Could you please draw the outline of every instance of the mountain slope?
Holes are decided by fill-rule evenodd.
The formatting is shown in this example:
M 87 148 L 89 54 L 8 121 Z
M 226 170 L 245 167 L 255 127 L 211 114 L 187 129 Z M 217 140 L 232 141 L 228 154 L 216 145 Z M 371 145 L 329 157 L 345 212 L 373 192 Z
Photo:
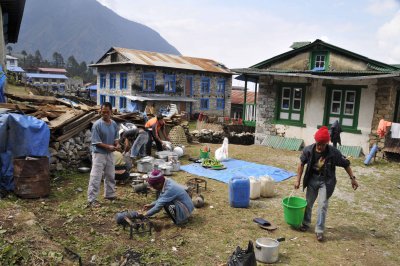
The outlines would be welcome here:
M 38 49 L 41 53 L 43 58 L 51 60 L 53 52 L 61 52 L 65 60 L 72 54 L 79 61 L 84 60 L 87 62 L 96 61 L 112 46 L 175 54 L 180 54 L 176 48 L 171 45 L 155 31 L 148 27 L 139 23 L 133 22 L 123 18 L 94 0 L 31 0 L 26 3 L 19 36 L 18 43 L 12 46 L 14 52 L 19 52 L 23 50 L 33 54 Z

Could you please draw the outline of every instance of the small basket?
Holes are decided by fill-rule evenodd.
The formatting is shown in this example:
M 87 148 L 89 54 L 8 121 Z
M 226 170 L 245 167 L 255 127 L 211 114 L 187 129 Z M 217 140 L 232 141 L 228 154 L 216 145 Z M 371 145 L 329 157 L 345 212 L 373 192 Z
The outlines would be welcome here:
M 202 159 L 206 159 L 210 158 L 210 152 L 204 152 L 201 148 L 200 150 L 200 158 Z

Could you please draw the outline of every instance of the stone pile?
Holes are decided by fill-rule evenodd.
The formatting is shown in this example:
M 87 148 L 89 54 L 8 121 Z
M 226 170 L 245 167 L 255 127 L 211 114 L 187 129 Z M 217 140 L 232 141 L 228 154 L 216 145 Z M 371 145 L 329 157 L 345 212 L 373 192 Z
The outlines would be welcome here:
M 199 130 L 201 131 L 196 130 L 192 131 L 191 134 L 196 141 L 203 143 L 214 143 L 218 144 L 222 143 L 224 138 L 227 137 L 229 141 L 230 144 L 249 145 L 255 144 L 254 143 L 254 133 L 248 132 L 243 132 L 239 133 L 233 132 L 228 133 L 223 131 L 219 131 L 215 132 L 211 130 L 205 129 Z
M 51 142 L 49 147 L 50 163 L 50 171 L 61 171 L 66 169 L 73 170 L 77 169 L 81 165 L 83 161 L 90 161 L 91 130 L 87 129 L 82 131 L 74 137 L 62 142 Z

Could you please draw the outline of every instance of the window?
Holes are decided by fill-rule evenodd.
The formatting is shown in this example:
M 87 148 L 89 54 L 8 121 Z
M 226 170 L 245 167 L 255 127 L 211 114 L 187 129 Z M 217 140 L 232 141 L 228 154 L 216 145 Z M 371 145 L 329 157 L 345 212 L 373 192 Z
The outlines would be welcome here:
M 48 78 L 43 78 L 43 82 L 48 82 Z
M 106 86 L 106 74 L 104 73 L 100 73 L 100 89 L 105 88 Z
M 110 73 L 110 89 L 115 89 L 116 87 L 116 74 L 114 73 Z
M 277 123 L 301 126 L 303 126 L 304 101 L 305 97 L 305 89 L 304 85 L 300 84 L 288 84 L 281 87 L 279 91 L 279 95 L 277 104 L 277 108 L 276 121 Z
M 220 79 L 219 81 L 218 79 L 217 88 L 217 95 L 223 96 L 225 93 L 225 81 L 224 79 Z
M 109 101 L 114 109 L 115 106 L 115 96 L 109 96 Z
M 209 94 L 210 92 L 210 78 L 206 78 L 204 76 L 201 80 L 201 94 Z
M 328 70 L 328 53 L 326 52 L 315 52 L 312 54 L 312 58 L 311 62 L 312 62 L 311 66 L 311 70 L 316 71 L 321 71 Z
M 106 103 L 106 96 L 104 95 L 100 95 L 100 105 L 102 105 L 105 101 Z
M 120 87 L 121 91 L 123 89 L 127 89 L 127 73 L 120 73 Z
M 185 83 L 185 95 L 188 96 L 193 96 L 193 77 L 191 76 L 186 76 Z
M 142 78 L 143 82 L 142 89 L 144 92 L 148 92 L 156 90 L 155 89 L 155 73 L 144 73 Z
M 329 125 L 333 124 L 337 119 L 341 126 L 344 131 L 348 131 L 357 130 L 358 120 L 359 105 L 360 101 L 361 87 L 356 87 L 337 86 L 333 87 L 329 87 L 327 90 L 327 104 L 325 112 L 325 119 L 324 124 Z
M 164 75 L 165 84 L 164 87 L 164 92 L 175 92 L 175 88 L 176 84 L 175 79 L 175 75 Z
M 219 99 L 217 99 L 216 105 L 216 109 L 219 110 L 223 110 L 224 108 L 225 103 L 223 98 Z
M 122 109 L 127 107 L 127 99 L 124 97 L 120 97 L 119 104 L 119 108 Z
M 200 109 L 203 110 L 208 110 L 209 108 L 209 99 L 205 99 L 204 98 L 200 99 Z

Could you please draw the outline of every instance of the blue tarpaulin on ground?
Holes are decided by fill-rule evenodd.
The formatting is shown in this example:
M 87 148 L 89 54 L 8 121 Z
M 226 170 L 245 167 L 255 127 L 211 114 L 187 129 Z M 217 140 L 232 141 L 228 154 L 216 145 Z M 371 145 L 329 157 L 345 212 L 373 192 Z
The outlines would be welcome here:
M 267 175 L 273 178 L 277 182 L 282 181 L 297 174 L 287 171 L 283 169 L 271 166 L 258 164 L 240 160 L 232 159 L 228 159 L 230 160 L 222 162 L 227 168 L 223 170 L 215 170 L 209 169 L 202 167 L 200 163 L 194 163 L 187 165 L 181 166 L 181 169 L 192 174 L 209 178 L 228 183 L 231 178 L 237 176 L 250 176 L 259 177 Z
M 13 166 L 12 162 L 14 157 L 31 156 L 48 156 L 48 151 L 50 135 L 50 130 L 45 122 L 34 117 L 13 113 L 4 113 L 0 115 L 0 189 L 10 190 L 14 190 L 13 173 Z

